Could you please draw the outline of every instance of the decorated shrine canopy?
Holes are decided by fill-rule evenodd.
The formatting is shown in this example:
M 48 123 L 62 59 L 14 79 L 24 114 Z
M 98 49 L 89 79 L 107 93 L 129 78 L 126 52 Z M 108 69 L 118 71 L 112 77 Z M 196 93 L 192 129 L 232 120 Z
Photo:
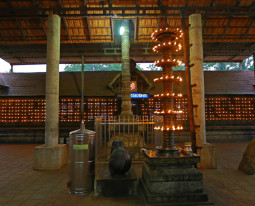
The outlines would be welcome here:
M 81 53 L 84 53 L 86 63 L 117 63 L 121 62 L 121 40 L 119 32 L 123 19 L 129 19 L 130 37 L 130 57 L 137 62 L 154 62 L 156 54 L 151 50 L 155 44 L 150 37 L 151 33 L 166 22 L 170 26 L 176 28 L 180 28 L 182 15 L 186 20 L 186 24 L 188 24 L 188 15 L 195 13 L 201 13 L 202 17 L 204 57 L 204 62 L 240 62 L 251 55 L 255 53 L 255 0 L 120 0 L 26 0 L 22 1 L 14 0 L 0 1 L 0 57 L 13 65 L 32 64 L 41 64 L 46 63 L 46 49 L 48 22 L 48 15 L 53 13 L 58 14 L 61 18 L 61 56 L 60 63 L 81 63 Z

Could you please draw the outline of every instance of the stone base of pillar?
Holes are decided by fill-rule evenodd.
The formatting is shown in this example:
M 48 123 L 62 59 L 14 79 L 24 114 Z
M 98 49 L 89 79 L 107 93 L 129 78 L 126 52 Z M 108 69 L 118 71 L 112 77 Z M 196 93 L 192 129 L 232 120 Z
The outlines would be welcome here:
M 53 170 L 60 169 L 63 165 L 67 163 L 67 145 L 65 144 L 60 144 L 54 147 L 46 147 L 45 145 L 41 145 L 37 147 L 35 147 L 34 152 L 34 164 L 33 168 L 36 170 Z
M 197 153 L 200 157 L 200 163 L 198 165 L 199 168 L 204 169 L 215 169 L 217 168 L 216 153 L 216 147 L 213 145 L 209 143 L 207 143 L 201 146 L 198 146 Z

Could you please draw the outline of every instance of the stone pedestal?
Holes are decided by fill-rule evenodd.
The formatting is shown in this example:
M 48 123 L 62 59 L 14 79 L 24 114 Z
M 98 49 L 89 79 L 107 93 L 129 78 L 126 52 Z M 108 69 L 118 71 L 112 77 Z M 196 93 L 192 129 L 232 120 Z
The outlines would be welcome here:
M 197 169 L 192 166 L 199 162 L 199 156 L 195 156 L 195 154 L 191 156 L 158 156 L 156 152 L 152 151 L 146 151 L 145 154 L 146 160 L 143 164 L 142 173 L 142 177 L 141 181 L 145 192 L 145 196 L 148 203 L 157 204 L 163 203 L 169 205 L 198 205 L 209 204 L 207 194 L 203 193 L 203 180 L 202 175 Z
M 58 144 L 57 146 L 51 147 L 46 147 L 45 145 L 41 145 L 37 147 L 35 147 L 34 152 L 34 164 L 33 168 L 36 170 L 53 170 L 60 169 L 63 165 L 67 163 L 67 145 L 65 144 Z
M 197 153 L 200 157 L 200 163 L 198 165 L 199 168 L 208 169 L 215 169 L 217 168 L 216 151 L 216 147 L 213 145 L 209 143 L 207 143 L 201 146 L 198 146 Z
M 95 188 L 94 192 L 95 196 L 103 195 L 104 196 L 133 196 L 137 195 L 137 191 L 138 185 L 139 180 L 133 168 L 129 168 L 131 169 L 124 175 L 112 176 L 108 168 L 104 168 L 102 167 L 97 171 L 95 179 Z

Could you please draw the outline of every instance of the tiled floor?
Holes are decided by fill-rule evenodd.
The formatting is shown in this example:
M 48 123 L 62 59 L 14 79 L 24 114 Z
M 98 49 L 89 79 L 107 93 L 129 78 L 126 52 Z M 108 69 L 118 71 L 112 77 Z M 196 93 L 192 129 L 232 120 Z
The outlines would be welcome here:
M 25 205 L 23 206 L 38 205 L 73 205 L 85 205 L 89 206 L 98 205 L 110 206 L 140 205 L 144 205 L 143 199 L 140 196 L 136 197 L 94 197 L 93 194 L 86 196 L 80 196 L 70 195 L 67 190 L 66 184 L 68 180 L 68 165 L 57 171 L 35 171 L 32 169 L 33 159 L 33 148 L 38 145 L 0 145 L 0 206 L 10 206 Z M 247 143 L 216 143 L 218 163 L 218 169 L 205 170 L 201 170 L 204 175 L 204 188 L 209 197 L 209 200 L 220 206 L 226 205 L 237 206 L 245 205 L 246 206 L 251 206 L 255 205 L 255 175 L 246 175 L 236 169 L 241 159 Z

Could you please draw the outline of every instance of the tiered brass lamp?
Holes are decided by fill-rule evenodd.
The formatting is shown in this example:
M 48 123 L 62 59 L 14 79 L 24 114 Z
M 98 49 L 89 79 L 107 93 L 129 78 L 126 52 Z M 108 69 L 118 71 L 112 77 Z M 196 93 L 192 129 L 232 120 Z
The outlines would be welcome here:
M 184 97 L 181 93 L 175 93 L 174 88 L 174 83 L 182 82 L 182 77 L 173 75 L 173 67 L 183 64 L 181 61 L 174 58 L 173 55 L 174 52 L 179 52 L 182 48 L 180 41 L 183 35 L 182 31 L 178 29 L 176 30 L 171 29 L 169 26 L 165 26 L 152 33 L 151 38 L 159 43 L 153 47 L 153 51 L 162 54 L 162 58 L 154 62 L 155 66 L 162 67 L 163 71 L 163 76 L 158 78 L 154 79 L 155 82 L 163 84 L 163 93 L 155 95 L 155 97 L 162 99 L 163 105 L 163 110 L 154 112 L 163 116 L 163 126 L 156 126 L 155 129 L 163 131 L 163 145 L 156 148 L 158 155 L 166 156 L 170 155 L 179 156 L 179 150 L 175 147 L 174 142 L 174 132 L 177 130 L 183 130 L 183 126 L 176 124 L 177 115 L 184 112 L 175 106 L 175 99 Z

